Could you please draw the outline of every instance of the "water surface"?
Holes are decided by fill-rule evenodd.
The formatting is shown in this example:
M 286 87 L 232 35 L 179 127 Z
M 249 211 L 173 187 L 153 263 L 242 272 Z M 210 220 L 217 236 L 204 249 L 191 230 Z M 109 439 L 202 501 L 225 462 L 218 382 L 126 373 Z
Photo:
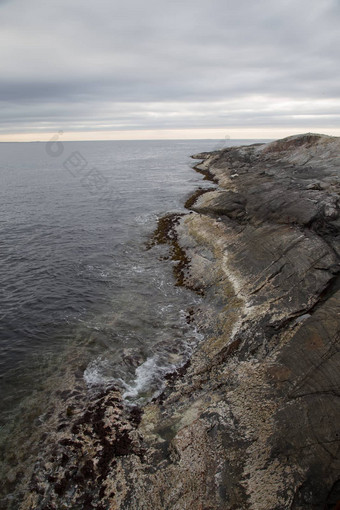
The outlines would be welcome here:
M 157 247 L 148 251 L 144 246 L 156 226 L 157 219 L 168 212 L 184 212 L 185 199 L 199 186 L 213 186 L 191 168 L 194 163 L 189 154 L 221 148 L 220 141 L 187 140 L 177 141 L 68 142 L 53 147 L 42 143 L 0 143 L 0 358 L 0 423 L 5 472 L 12 458 L 10 452 L 19 427 L 28 437 L 43 418 L 43 409 L 47 391 L 58 386 L 68 373 L 75 373 L 89 390 L 115 382 L 120 384 L 126 398 L 133 402 L 144 402 L 160 388 L 165 373 L 182 362 L 201 338 L 194 325 L 187 322 L 188 309 L 199 306 L 201 298 L 190 291 L 174 285 L 171 262 L 162 260 L 165 248 Z M 227 145 L 242 144 L 234 140 Z

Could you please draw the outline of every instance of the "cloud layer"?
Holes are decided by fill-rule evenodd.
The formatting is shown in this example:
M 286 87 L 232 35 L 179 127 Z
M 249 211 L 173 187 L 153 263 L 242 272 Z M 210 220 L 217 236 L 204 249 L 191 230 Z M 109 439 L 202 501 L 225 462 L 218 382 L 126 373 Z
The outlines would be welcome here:
M 285 127 L 304 130 L 340 128 L 340 9 L 338 0 L 260 0 L 253 2 L 246 0 L 187 0 L 167 2 L 156 0 L 93 1 L 87 0 L 60 0 L 53 2 L 38 0 L 1 0 L 0 5 L 0 102 L 1 112 L 0 135 L 20 132 L 122 130 L 169 129 L 267 127 Z

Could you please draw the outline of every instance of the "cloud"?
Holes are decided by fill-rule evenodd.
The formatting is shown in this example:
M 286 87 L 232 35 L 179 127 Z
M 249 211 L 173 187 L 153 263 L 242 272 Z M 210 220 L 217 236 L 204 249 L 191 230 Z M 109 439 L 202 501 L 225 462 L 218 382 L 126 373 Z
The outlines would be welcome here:
M 9 133 L 63 129 L 67 130 L 197 128 L 282 125 L 294 128 L 339 127 L 340 107 L 339 5 L 337 0 L 300 0 L 296 2 L 289 0 L 260 0 L 254 4 L 245 0 L 175 1 L 167 3 L 154 0 L 114 2 L 103 0 L 60 0 L 56 2 L 14 0 L 0 3 L 0 58 L 2 71 L 0 81 L 1 133 Z

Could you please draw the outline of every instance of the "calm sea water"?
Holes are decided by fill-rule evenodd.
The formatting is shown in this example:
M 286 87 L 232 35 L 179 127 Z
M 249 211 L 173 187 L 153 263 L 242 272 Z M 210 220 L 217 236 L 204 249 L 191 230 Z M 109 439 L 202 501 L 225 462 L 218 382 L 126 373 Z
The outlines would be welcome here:
M 183 212 L 185 199 L 200 185 L 212 186 L 191 168 L 194 163 L 189 156 L 200 151 L 221 148 L 221 142 L 209 140 L 183 141 L 66 142 L 61 145 L 0 143 L 0 288 L 0 423 L 5 451 L 13 421 L 30 419 L 28 415 L 34 401 L 39 401 L 50 377 L 55 386 L 65 373 L 65 365 L 69 364 L 70 370 L 78 371 L 89 389 L 119 381 L 127 399 L 138 402 L 149 398 L 160 386 L 163 374 L 183 359 L 200 339 L 195 327 L 186 322 L 186 311 L 191 306 L 198 306 L 200 298 L 188 290 L 174 286 L 171 263 L 160 259 L 163 248 L 145 249 L 145 243 L 155 228 L 158 218 L 170 211 Z M 227 145 L 239 145 L 247 141 L 232 141 Z

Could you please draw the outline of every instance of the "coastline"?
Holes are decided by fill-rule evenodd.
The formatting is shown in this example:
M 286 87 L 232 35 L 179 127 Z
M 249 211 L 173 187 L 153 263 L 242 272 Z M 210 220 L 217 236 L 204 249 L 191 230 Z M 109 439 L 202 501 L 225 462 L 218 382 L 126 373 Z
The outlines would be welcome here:
M 338 405 L 339 373 L 338 347 L 340 331 L 338 315 L 340 311 L 338 213 L 340 139 L 315 135 L 303 135 L 264 145 L 236 147 L 197 155 L 203 161 L 194 168 L 219 184 L 218 189 L 194 194 L 188 205 L 189 214 L 161 219 L 151 244 L 170 242 L 176 282 L 206 296 L 195 318 L 198 327 L 204 330 L 206 339 L 177 373 L 168 376 L 165 390 L 142 409 L 127 409 L 117 388 L 110 388 L 89 402 L 76 402 L 68 424 L 60 429 L 49 446 L 51 459 L 38 462 L 21 506 L 21 510 L 70 508 L 123 509 L 252 509 L 265 510 L 322 508 L 336 504 L 339 465 L 337 420 L 340 414 Z

